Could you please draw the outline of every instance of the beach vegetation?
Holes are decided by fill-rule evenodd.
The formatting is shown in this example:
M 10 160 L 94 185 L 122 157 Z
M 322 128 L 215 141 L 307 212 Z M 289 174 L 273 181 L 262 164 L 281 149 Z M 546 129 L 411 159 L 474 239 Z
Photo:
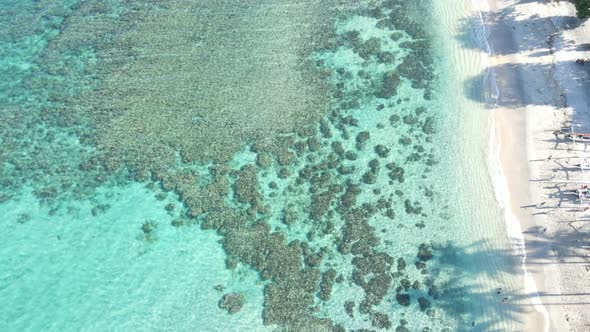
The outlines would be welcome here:
M 574 6 L 575 4 L 576 11 L 578 18 L 583 19 L 590 17 L 590 0 L 573 0 Z

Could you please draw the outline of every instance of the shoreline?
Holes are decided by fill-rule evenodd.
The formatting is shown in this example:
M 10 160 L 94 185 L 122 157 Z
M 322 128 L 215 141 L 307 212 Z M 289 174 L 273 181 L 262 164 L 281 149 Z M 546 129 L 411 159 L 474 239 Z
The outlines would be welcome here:
M 514 3 L 504 4 L 503 0 L 489 0 L 491 10 L 498 19 L 489 37 L 492 51 L 490 58 L 499 93 L 493 117 L 495 124 L 492 129 L 497 138 L 490 153 L 495 154 L 499 176 L 496 191 L 507 191 L 498 195 L 499 203 L 505 212 L 508 233 L 518 254 L 523 256 L 525 285 L 524 295 L 536 310 L 525 314 L 525 329 L 532 331 L 548 331 L 561 330 L 582 331 L 590 321 L 590 314 L 584 314 L 584 300 L 565 298 L 575 293 L 563 290 L 563 285 L 567 284 L 588 300 L 583 290 L 587 289 L 584 265 L 564 265 L 560 247 L 572 248 L 572 239 L 560 221 L 569 219 L 567 213 L 562 210 L 557 198 L 548 198 L 556 195 L 542 179 L 563 178 L 563 174 L 555 174 L 554 168 L 555 156 L 559 154 L 561 158 L 572 158 L 569 149 L 555 150 L 552 132 L 574 115 L 569 101 L 588 105 L 588 97 L 573 85 L 569 76 L 572 72 L 561 67 L 573 64 L 562 60 L 575 61 L 576 54 L 559 57 L 560 53 L 571 53 L 562 35 L 570 17 L 576 15 L 572 4 L 543 2 L 522 4 Z M 571 30 L 569 38 L 579 45 L 585 34 Z M 574 269 L 578 278 L 569 277 Z

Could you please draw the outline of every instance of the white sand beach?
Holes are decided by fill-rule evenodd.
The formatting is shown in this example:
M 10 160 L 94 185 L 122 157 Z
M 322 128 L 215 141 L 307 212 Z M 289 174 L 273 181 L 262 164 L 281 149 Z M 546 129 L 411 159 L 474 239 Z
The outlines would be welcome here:
M 519 222 L 526 246 L 526 267 L 530 276 L 526 291 L 531 298 L 536 313 L 529 316 L 526 326 L 529 331 L 589 331 L 590 325 L 590 211 L 584 211 L 584 206 L 574 203 L 574 197 L 563 194 L 563 189 L 574 188 L 576 184 L 555 182 L 565 180 L 590 180 L 590 177 L 573 166 L 590 155 L 583 145 L 557 139 L 553 132 L 566 125 L 575 124 L 578 132 L 587 132 L 590 127 L 589 95 L 588 95 L 590 64 L 577 64 L 576 60 L 590 58 L 590 23 L 575 20 L 575 8 L 568 2 L 510 0 L 490 0 L 490 10 L 485 17 L 492 54 L 492 66 L 489 71 L 496 78 L 498 95 L 495 99 L 495 126 L 499 142 L 499 156 L 510 194 L 512 213 Z M 514 236 L 514 242 L 518 245 L 518 236 Z

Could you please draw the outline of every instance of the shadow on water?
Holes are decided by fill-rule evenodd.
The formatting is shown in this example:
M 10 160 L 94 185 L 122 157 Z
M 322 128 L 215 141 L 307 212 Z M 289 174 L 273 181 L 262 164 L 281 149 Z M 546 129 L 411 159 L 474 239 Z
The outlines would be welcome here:
M 432 247 L 435 253 L 437 268 L 450 272 L 450 277 L 443 280 L 433 279 L 433 284 L 427 293 L 434 299 L 444 313 L 462 324 L 456 330 L 463 331 L 504 331 L 509 326 L 523 324 L 523 314 L 534 310 L 532 299 L 538 296 L 546 306 L 560 306 L 590 304 L 590 292 L 574 292 L 562 294 L 540 293 L 527 293 L 519 284 L 514 287 L 502 285 L 502 274 L 514 275 L 523 274 L 522 265 L 521 246 L 520 241 L 514 239 L 514 247 L 518 250 L 494 248 L 490 242 L 484 240 L 465 245 L 450 242 Z M 527 242 L 527 272 L 534 272 L 542 268 L 544 264 L 590 264 L 586 254 L 590 247 L 590 238 L 587 233 L 579 231 L 573 226 L 574 232 L 547 233 L 541 228 L 530 228 L 523 232 L 532 238 Z M 497 288 L 486 289 L 490 285 L 485 286 L 477 280 L 483 277 L 498 281 Z
M 514 274 L 519 273 L 519 258 L 513 255 L 512 250 L 501 249 L 497 248 L 491 248 L 490 244 L 485 240 L 481 240 L 464 246 L 456 244 L 452 242 L 447 242 L 446 244 L 434 247 L 438 255 L 440 264 L 444 266 L 461 268 L 461 270 L 473 275 L 479 275 L 484 274 L 490 277 L 494 277 L 501 273 L 507 273 Z
M 490 241 L 482 240 L 466 245 L 462 245 L 450 242 L 433 247 L 440 270 L 449 271 L 449 278 L 440 281 L 434 280 L 435 287 L 430 288 L 429 293 L 435 300 L 438 306 L 449 316 L 461 323 L 457 329 L 461 331 L 500 331 L 505 330 L 505 324 L 512 326 L 522 324 L 521 318 L 526 309 L 519 304 L 527 300 L 528 296 L 509 289 L 502 285 L 502 274 L 514 275 L 522 274 L 521 263 L 522 257 L 518 256 L 516 252 L 510 249 L 494 248 Z M 498 285 L 493 287 L 486 285 L 479 281 L 483 277 L 493 280 L 498 279 Z

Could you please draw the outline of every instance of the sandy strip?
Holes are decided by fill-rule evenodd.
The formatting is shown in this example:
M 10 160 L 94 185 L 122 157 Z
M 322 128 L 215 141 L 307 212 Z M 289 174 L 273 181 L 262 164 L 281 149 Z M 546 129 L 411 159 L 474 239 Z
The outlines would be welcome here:
M 518 220 L 526 246 L 526 267 L 530 277 L 525 291 L 536 310 L 527 316 L 526 326 L 529 331 L 590 331 L 590 221 L 581 220 L 590 217 L 590 211 L 586 212 L 561 191 L 576 185 L 552 182 L 566 179 L 590 179 L 590 173 L 584 174 L 573 167 L 581 156 L 590 158 L 590 152 L 585 152 L 582 144 L 573 145 L 556 139 L 553 132 L 569 120 L 590 129 L 590 106 L 588 75 L 590 64 L 582 65 L 574 63 L 577 58 L 590 58 L 589 47 L 583 44 L 590 43 L 590 27 L 587 23 L 577 26 L 573 5 L 563 2 L 513 0 L 490 0 L 491 12 L 484 14 L 493 55 L 491 73 L 496 80 L 499 94 L 496 101 L 495 126 L 499 141 L 499 156 L 510 196 L 511 214 Z M 522 236 L 513 235 L 515 246 Z

